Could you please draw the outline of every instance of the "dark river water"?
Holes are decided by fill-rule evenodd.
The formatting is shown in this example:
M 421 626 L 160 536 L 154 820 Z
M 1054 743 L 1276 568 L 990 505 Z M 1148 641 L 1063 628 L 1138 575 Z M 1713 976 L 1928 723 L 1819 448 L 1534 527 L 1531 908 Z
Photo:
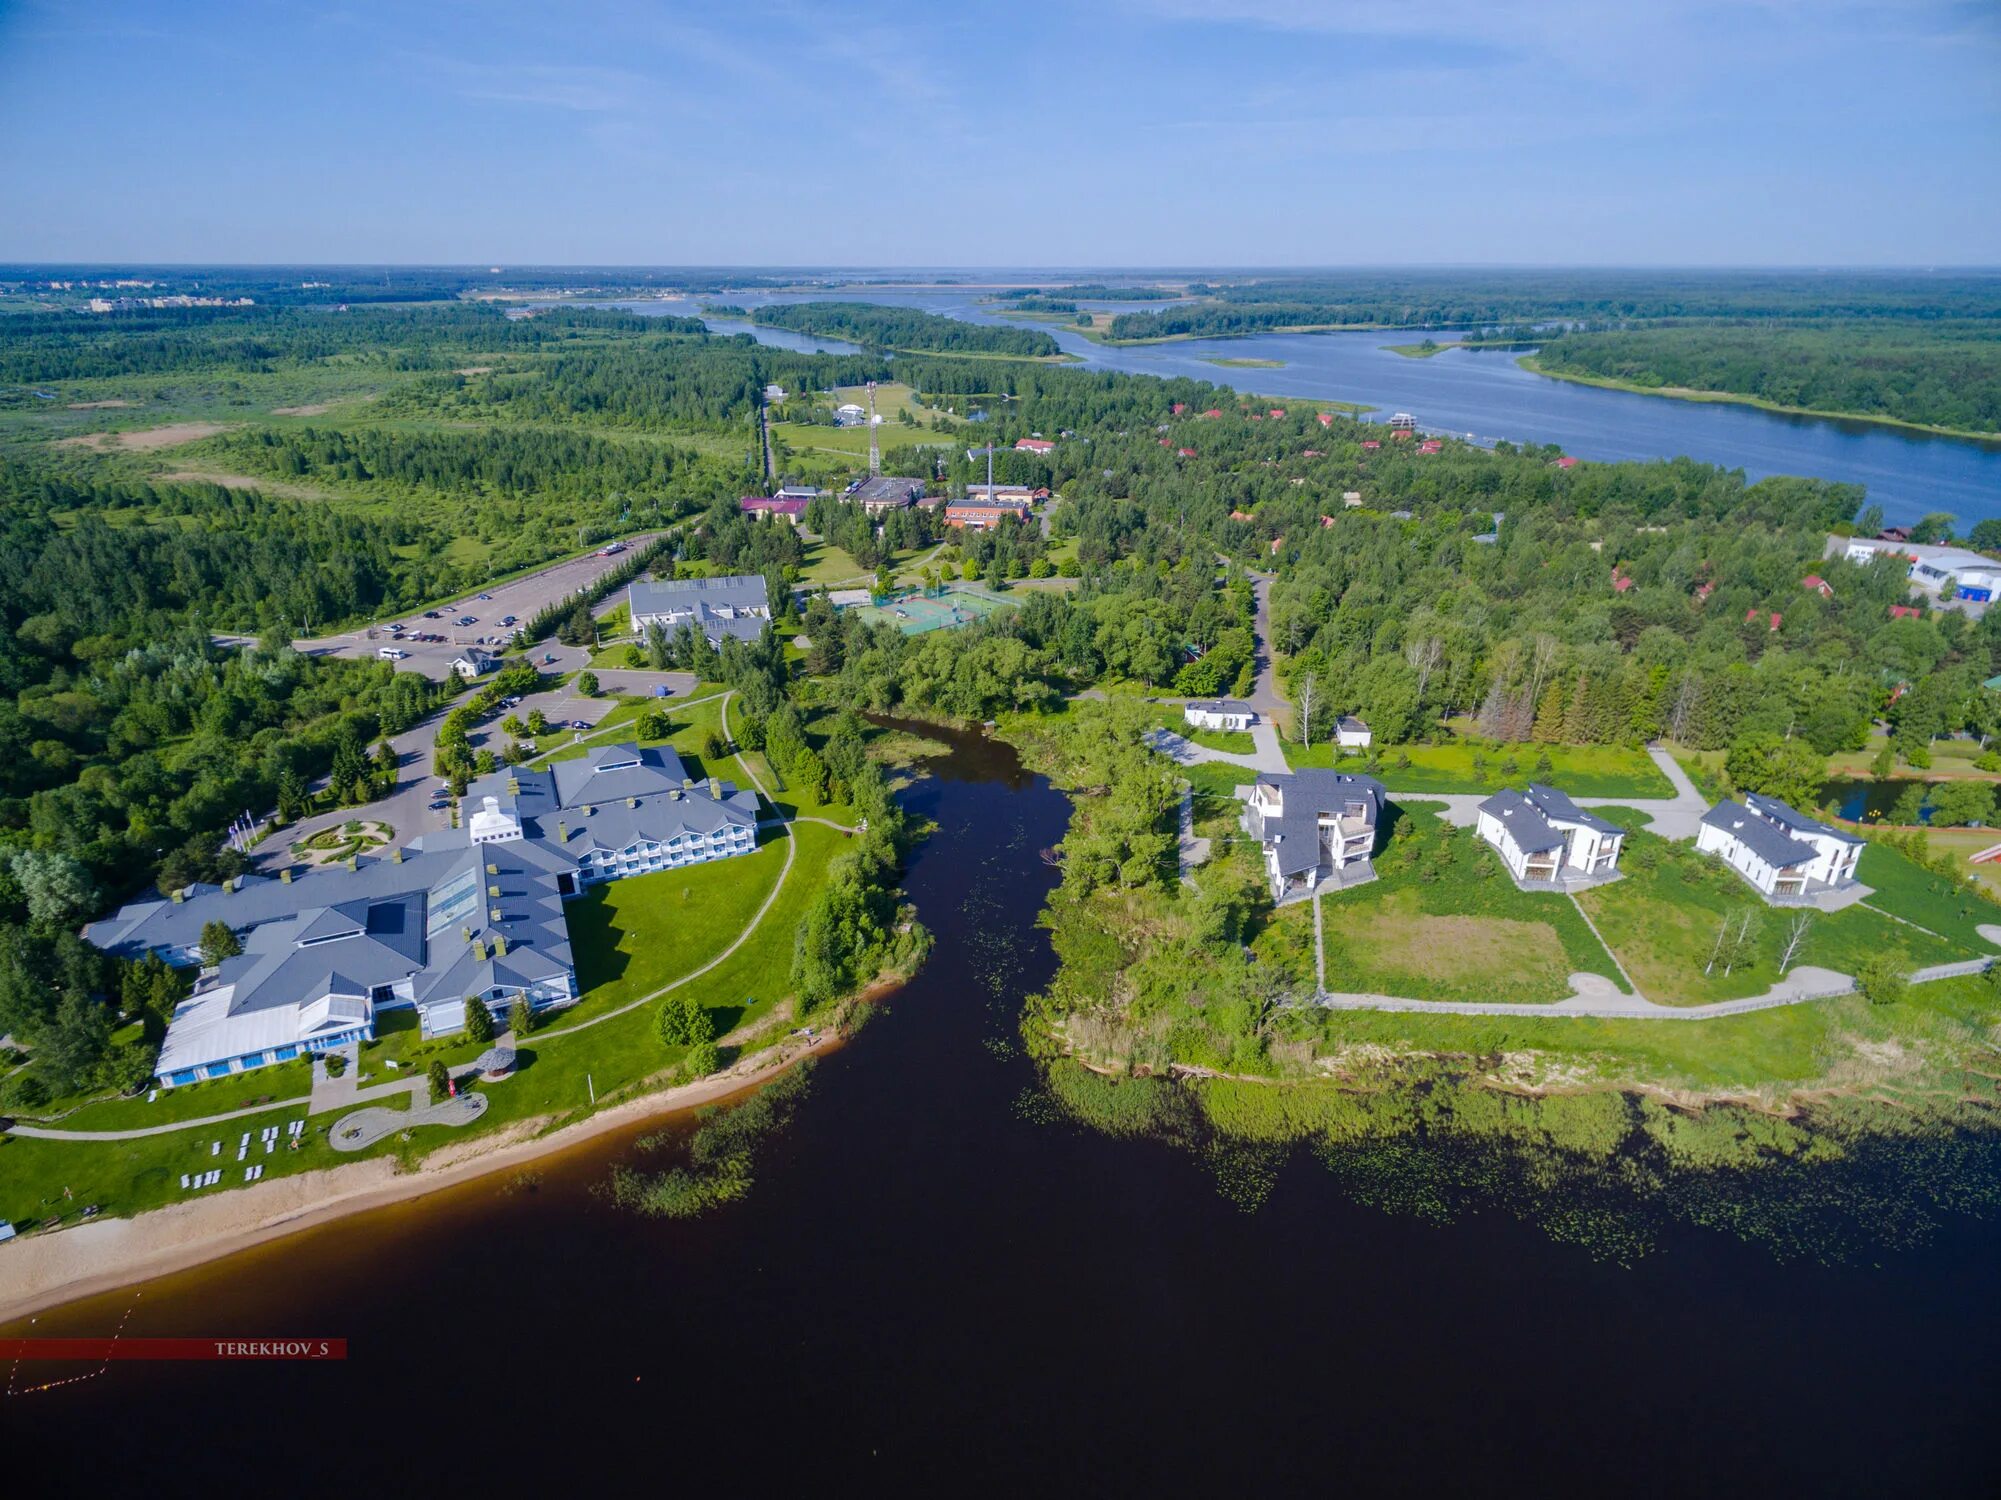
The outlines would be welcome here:
M 2001 513 L 2001 442 L 1942 438 L 1863 423 L 1784 415 L 1726 403 L 1697 403 L 1587 386 L 1534 374 L 1517 365 L 1518 351 L 1450 351 L 1422 360 L 1394 354 L 1387 345 L 1421 341 L 1416 332 L 1286 334 L 1108 348 L 1054 324 L 1012 321 L 1052 332 L 1061 347 L 1096 368 L 1203 379 L 1250 393 L 1327 398 L 1374 406 L 1373 421 L 1409 410 L 1424 428 L 1490 443 L 1496 439 L 1560 444 L 1567 453 L 1598 460 L 1643 460 L 1684 456 L 1744 471 L 1750 479 L 1789 473 L 1862 484 L 1891 521 L 1910 521 L 1935 510 L 1954 513 L 1964 525 Z M 734 293 L 713 300 L 744 307 L 803 300 L 861 300 L 915 308 L 981 323 L 1008 322 L 975 291 L 963 289 L 887 290 L 859 288 L 819 295 Z M 853 344 L 709 317 L 715 332 L 744 332 L 773 345 L 802 350 L 851 351 Z M 619 304 L 636 311 L 698 316 L 701 298 Z M 1228 369 L 1206 362 L 1215 358 L 1281 359 L 1277 369 Z M 1086 304 L 1102 309 L 1135 310 L 1152 304 Z
M 346 1336 L 351 1357 L 342 1365 L 117 1365 L 101 1379 L 4 1403 L 4 1471 L 21 1492 L 95 1493 L 253 1474 L 287 1495 L 449 1485 L 477 1492 L 649 1493 L 701 1484 L 836 1494 L 921 1485 L 929 1492 L 1254 1491 L 1259 1484 L 1437 1492 L 1920 1494 L 1987 1491 L 1996 1394 L 1996 1226 L 1948 1217 L 1913 1247 L 1823 1266 L 1710 1230 L 1674 1229 L 1630 1268 L 1599 1261 L 1497 1205 L 1444 1225 L 1360 1206 L 1312 1159 L 1286 1160 L 1262 1209 L 1242 1213 L 1187 1151 L 1052 1122 L 1015 1040 L 1020 997 L 1048 980 L 1053 958 L 1034 918 L 1054 875 L 1035 855 L 1062 835 L 1067 804 L 998 745 L 965 738 L 909 798 L 939 829 L 916 856 L 906 884 L 939 942 L 927 967 L 854 1042 L 822 1061 L 793 1124 L 766 1145 L 749 1198 L 690 1222 L 630 1217 L 591 1192 L 615 1161 L 637 1156 L 628 1135 L 538 1163 L 532 1187 L 515 1172 L 309 1231 L 195 1271 L 45 1315 L 37 1333 L 103 1333 L 131 1308 L 131 1335 Z

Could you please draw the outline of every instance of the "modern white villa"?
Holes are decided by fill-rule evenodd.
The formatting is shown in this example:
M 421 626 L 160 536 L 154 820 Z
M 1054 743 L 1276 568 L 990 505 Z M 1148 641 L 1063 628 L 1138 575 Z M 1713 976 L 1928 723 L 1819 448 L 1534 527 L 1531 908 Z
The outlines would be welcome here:
M 1184 720 L 1191 727 L 1214 730 L 1237 731 L 1247 730 L 1257 722 L 1258 716 L 1249 704 L 1237 700 L 1219 699 L 1215 700 L 1191 700 L 1184 705 Z
M 1774 798 L 1748 793 L 1742 803 L 1724 800 L 1705 813 L 1698 828 L 1696 847 L 1702 852 L 1716 854 L 1773 905 L 1813 904 L 1820 897 L 1857 886 L 1856 869 L 1865 840 L 1812 819 Z
M 1525 793 L 1506 789 L 1483 801 L 1477 809 L 1476 832 L 1495 848 L 1518 885 L 1548 888 L 1605 883 L 1616 876 L 1625 831 L 1579 807 L 1561 790 L 1531 782 Z
M 684 625 L 700 630 L 712 646 L 719 646 L 726 637 L 755 641 L 772 618 L 765 577 L 755 574 L 696 579 L 634 582 L 628 589 L 629 614 L 634 635 L 643 641 L 654 624 L 660 625 L 670 637 Z
M 462 1028 L 469 1001 L 502 1013 L 519 997 L 541 1010 L 573 1002 L 578 988 L 563 903 L 599 881 L 748 853 L 756 846 L 756 795 L 721 781 L 693 782 L 672 749 L 607 746 L 544 771 L 506 770 L 473 783 L 463 801 L 464 827 L 422 837 L 381 857 L 188 888 L 163 899 L 134 903 L 85 930 L 92 944 L 122 958 L 157 952 L 171 964 L 201 969 L 193 992 L 171 1019 L 156 1069 L 164 1087 L 217 1077 L 372 1038 L 379 1011 L 414 1007 L 425 1036 Z M 211 919 L 223 921 L 240 937 L 243 953 L 212 964 L 200 953 L 201 930 Z
M 1374 880 L 1372 857 L 1378 831 L 1387 802 L 1382 783 L 1371 777 L 1323 770 L 1304 770 L 1285 774 L 1262 774 L 1239 794 L 1246 801 L 1241 825 L 1260 845 L 1274 900 L 1283 902 L 1330 884 L 1339 887 Z
M 1368 749 L 1372 743 L 1372 731 L 1364 721 L 1352 715 L 1342 715 L 1337 719 L 1335 729 L 1335 741 L 1338 748 L 1345 749 Z

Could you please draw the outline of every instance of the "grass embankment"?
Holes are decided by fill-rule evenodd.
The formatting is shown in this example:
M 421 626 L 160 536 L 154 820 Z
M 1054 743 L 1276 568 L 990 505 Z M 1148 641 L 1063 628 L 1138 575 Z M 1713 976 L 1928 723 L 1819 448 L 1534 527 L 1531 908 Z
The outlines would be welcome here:
M 1635 394 L 1702 403 L 1717 403 L 1747 406 L 1774 413 L 1864 423 L 1930 434 L 1992 443 L 1997 440 L 1997 433 L 1926 424 L 1868 413 L 1786 405 L 1745 394 L 1718 390 L 1643 384 L 1626 380 L 1548 368 L 1533 353 L 1520 356 L 1516 362 L 1521 368 L 1549 378 Z
M 1284 747 L 1288 764 L 1295 769 L 1318 767 L 1375 775 L 1398 792 L 1487 793 L 1506 787 L 1521 788 L 1533 779 L 1550 783 L 1572 796 L 1665 799 L 1674 797 L 1673 787 L 1644 751 L 1620 746 L 1512 745 L 1483 749 L 1461 742 L 1379 747 L 1373 755 L 1340 752 L 1328 742 L 1304 747 L 1288 740 Z M 1549 769 L 1540 769 L 1546 757 Z
M 1202 358 L 1202 362 L 1229 369 L 1269 369 L 1284 368 L 1288 362 L 1282 360 L 1259 358 L 1240 358 L 1207 356 Z

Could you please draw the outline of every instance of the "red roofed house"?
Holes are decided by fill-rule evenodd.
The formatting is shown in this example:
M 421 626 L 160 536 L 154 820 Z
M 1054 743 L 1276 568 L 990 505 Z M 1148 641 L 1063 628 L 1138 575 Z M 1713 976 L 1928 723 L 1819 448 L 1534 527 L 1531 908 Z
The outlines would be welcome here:
M 1199 414 L 1200 418 L 1205 419 L 1211 419 L 1220 418 L 1223 414 L 1219 408 L 1211 408 Z
M 1283 419 L 1287 414 L 1286 409 L 1282 408 L 1271 408 L 1269 411 L 1269 416 L 1274 419 Z
M 1771 612 L 1769 617 L 1770 621 L 1769 630 L 1775 632 L 1780 629 L 1782 618 L 1780 612 Z M 1754 606 L 1746 612 L 1745 623 L 1756 623 L 1760 617 L 1761 611 Z
M 1017 440 L 1014 446 L 1016 450 L 1044 454 L 1051 452 L 1055 445 L 1052 441 L 1029 437 L 1025 437 Z
M 1420 444 L 1418 451 L 1427 454 L 1440 452 L 1442 448 L 1442 442 L 1438 440 L 1426 440 Z
M 1566 455 L 1556 459 L 1555 464 L 1557 468 L 1566 469 L 1575 467 L 1580 460 Z
M 1311 449 L 1310 448 L 1303 451 L 1303 456 L 1307 458 L 1317 458 L 1323 456 L 1321 450 Z
M 1379 450 L 1380 446 L 1380 441 L 1371 439 L 1362 441 L 1361 447 L 1366 451 Z
M 1270 547 L 1271 554 L 1275 556 L 1279 554 L 1284 543 L 1284 537 L 1274 537 L 1271 542 Z
M 750 514 L 768 514 L 780 516 L 796 525 L 806 510 L 808 501 L 796 499 L 780 499 L 772 497 L 743 496 L 740 500 L 740 511 Z
M 1160 438 L 1158 441 L 1160 446 L 1167 447 L 1173 446 L 1168 438 Z
M 1230 514 L 1229 519 L 1239 522 L 1250 522 L 1254 520 L 1254 515 L 1237 510 L 1233 510 Z
M 1706 581 L 1697 586 L 1694 592 L 1694 596 L 1698 602 L 1705 602 L 1715 588 L 1713 581 Z
M 1816 592 L 1825 597 L 1831 597 L 1833 591 L 1831 587 L 1823 578 L 1816 574 L 1811 574 L 1802 579 L 1802 587 Z
M 1618 565 L 1615 565 L 1612 571 L 1611 579 L 1612 587 L 1618 592 L 1623 593 L 1630 590 L 1634 586 L 1635 580 L 1623 573 Z
M 1177 416 L 1184 414 L 1187 410 L 1187 403 L 1177 402 L 1172 404 L 1171 409 L 1171 414 Z
M 1177 450 L 1178 457 L 1189 458 L 1197 457 L 1197 450 L 1190 447 L 1182 447 Z
M 1320 525 L 1324 528 L 1331 528 L 1335 523 L 1335 517 L 1323 515 L 1320 519 Z
M 1325 412 L 1317 413 L 1316 419 L 1323 428 L 1330 427 L 1333 420 L 1333 414 Z
M 1914 606 L 1893 604 L 1889 606 L 1889 614 L 1892 619 L 1915 618 L 1921 617 L 1922 612 L 1919 608 Z

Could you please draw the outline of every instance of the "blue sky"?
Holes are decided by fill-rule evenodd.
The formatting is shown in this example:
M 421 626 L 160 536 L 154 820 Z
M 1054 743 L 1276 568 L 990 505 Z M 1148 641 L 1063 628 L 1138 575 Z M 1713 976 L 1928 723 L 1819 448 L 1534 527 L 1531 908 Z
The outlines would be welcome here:
M 1550 0 L 943 0 L 926 4 L 457 0 L 219 3 L 202 0 L 0 0 L 0 259 L 789 265 L 1996 264 L 2001 258 L 2001 5 L 1995 0 Z

